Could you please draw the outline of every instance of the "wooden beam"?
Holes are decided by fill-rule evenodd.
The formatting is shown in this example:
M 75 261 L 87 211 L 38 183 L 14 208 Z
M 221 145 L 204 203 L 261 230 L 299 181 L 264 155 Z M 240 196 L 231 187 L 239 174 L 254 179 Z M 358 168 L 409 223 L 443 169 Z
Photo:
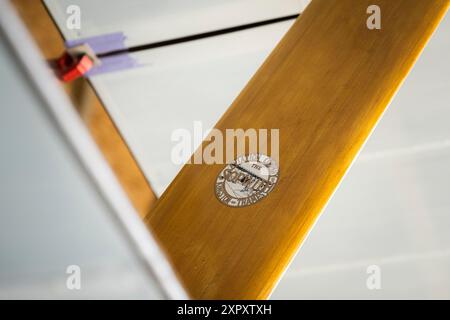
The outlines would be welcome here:
M 280 137 L 280 169 L 279 182 L 268 196 L 253 205 L 237 208 L 224 205 L 215 197 L 215 181 L 224 165 L 186 165 L 167 190 L 145 220 L 165 248 L 184 285 L 193 298 L 254 299 L 267 298 L 291 260 L 345 173 L 448 8 L 449 0 L 424 1 L 420 0 L 313 0 L 215 127 L 223 131 L 228 128 L 278 128 Z M 377 4 L 381 10 L 381 30 L 369 30 L 366 25 L 368 5 Z

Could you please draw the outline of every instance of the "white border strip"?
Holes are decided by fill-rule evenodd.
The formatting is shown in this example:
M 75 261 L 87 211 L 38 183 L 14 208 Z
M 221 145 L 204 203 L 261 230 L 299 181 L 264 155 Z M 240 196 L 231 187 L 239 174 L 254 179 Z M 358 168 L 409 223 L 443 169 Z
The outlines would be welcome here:
M 58 86 L 57 80 L 45 66 L 38 50 L 24 26 L 7 0 L 0 0 L 0 27 L 4 32 L 6 40 L 16 53 L 18 59 L 28 74 L 29 78 L 48 106 L 47 110 L 67 140 L 70 147 L 78 158 L 89 177 L 91 177 L 105 201 L 111 208 L 114 213 L 114 219 L 123 231 L 125 236 L 145 267 L 156 279 L 166 295 L 172 299 L 187 299 L 188 297 L 175 275 L 170 265 L 157 243 L 138 216 L 101 153 L 93 141 L 84 125 L 74 110 L 69 100 Z

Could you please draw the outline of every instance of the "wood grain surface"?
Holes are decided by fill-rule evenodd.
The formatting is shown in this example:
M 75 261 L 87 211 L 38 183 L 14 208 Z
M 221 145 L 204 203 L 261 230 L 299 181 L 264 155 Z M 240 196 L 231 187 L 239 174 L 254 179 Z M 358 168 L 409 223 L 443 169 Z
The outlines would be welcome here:
M 210 299 L 258 299 L 267 298 L 310 230 L 340 181 L 448 8 L 449 0 L 424 1 L 420 0 L 313 0 L 221 119 L 215 127 L 221 130 L 232 128 L 278 128 L 280 132 L 280 180 L 272 192 L 258 203 L 242 208 L 228 207 L 217 200 L 214 190 L 216 177 L 224 165 L 186 165 L 172 183 L 145 220 L 167 252 L 183 283 L 193 298 Z M 381 30 L 370 30 L 366 27 L 367 7 L 376 3 L 381 9 Z

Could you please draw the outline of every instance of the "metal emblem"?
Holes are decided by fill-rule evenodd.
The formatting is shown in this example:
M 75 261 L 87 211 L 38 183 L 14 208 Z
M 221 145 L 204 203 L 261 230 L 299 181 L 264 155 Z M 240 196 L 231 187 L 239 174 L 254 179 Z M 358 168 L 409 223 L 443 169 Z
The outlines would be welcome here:
M 241 156 L 232 163 L 227 165 L 219 174 L 216 180 L 215 189 L 215 193 L 220 202 L 232 207 L 244 207 L 256 203 L 269 194 L 273 189 L 278 181 L 279 173 L 278 165 L 268 156 L 261 154 L 251 154 L 247 156 Z

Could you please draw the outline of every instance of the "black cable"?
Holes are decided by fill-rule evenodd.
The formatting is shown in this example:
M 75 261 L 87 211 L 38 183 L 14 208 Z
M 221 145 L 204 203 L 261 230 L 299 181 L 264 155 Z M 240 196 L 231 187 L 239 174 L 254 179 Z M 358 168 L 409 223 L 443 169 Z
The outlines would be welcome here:
M 242 25 L 218 30 L 197 34 L 153 43 L 141 45 L 119 50 L 103 53 L 96 55 L 100 58 L 124 53 L 128 53 L 151 49 L 197 40 L 221 35 L 253 28 L 267 25 L 285 21 L 295 19 L 300 15 L 298 14 L 288 16 L 252 23 Z

